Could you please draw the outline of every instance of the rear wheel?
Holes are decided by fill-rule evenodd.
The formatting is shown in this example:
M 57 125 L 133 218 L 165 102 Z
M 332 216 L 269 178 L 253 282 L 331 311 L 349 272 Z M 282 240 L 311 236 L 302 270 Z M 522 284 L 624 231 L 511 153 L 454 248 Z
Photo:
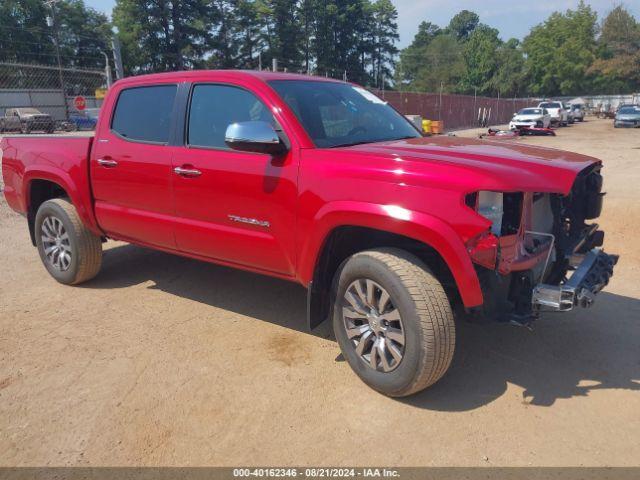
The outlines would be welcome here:
M 49 273 L 59 282 L 65 284 L 78 284 L 93 278 L 100 271 L 102 256 L 102 245 L 101 238 L 90 231 L 82 222 L 75 208 L 67 199 L 58 198 L 44 202 L 37 211 L 35 222 L 35 233 L 37 246 L 42 262 Z
M 345 262 L 337 275 L 334 285 L 333 324 L 336 338 L 345 358 L 358 376 L 371 387 L 389 396 L 400 397 L 411 395 L 433 384 L 443 376 L 449 367 L 453 356 L 455 343 L 455 328 L 452 310 L 447 297 L 440 283 L 417 257 L 398 249 L 378 249 L 356 253 Z

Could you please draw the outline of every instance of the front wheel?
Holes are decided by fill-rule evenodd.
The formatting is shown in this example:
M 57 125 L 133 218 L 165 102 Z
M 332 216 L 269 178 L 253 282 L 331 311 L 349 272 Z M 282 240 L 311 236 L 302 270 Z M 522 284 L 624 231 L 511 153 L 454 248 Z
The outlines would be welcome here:
M 52 277 L 62 284 L 78 284 L 93 278 L 100 271 L 102 256 L 102 245 L 101 238 L 90 231 L 82 222 L 74 206 L 67 199 L 57 198 L 44 202 L 38 209 L 35 220 L 35 234 L 37 247 L 43 264 Z
M 333 328 L 344 357 L 358 376 L 372 388 L 384 394 L 395 397 L 407 396 L 420 391 L 433 384 L 443 376 L 451 364 L 455 345 L 455 327 L 453 313 L 448 299 L 440 283 L 424 264 L 416 257 L 402 250 L 388 248 L 365 251 L 355 254 L 343 264 L 334 282 Z

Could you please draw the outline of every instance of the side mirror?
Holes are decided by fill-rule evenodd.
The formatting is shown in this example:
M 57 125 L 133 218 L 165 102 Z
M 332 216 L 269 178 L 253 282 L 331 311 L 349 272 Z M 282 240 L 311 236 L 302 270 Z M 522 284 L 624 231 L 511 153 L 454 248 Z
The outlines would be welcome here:
M 231 149 L 240 151 L 260 153 L 265 153 L 275 155 L 285 153 L 287 149 L 280 139 L 274 128 L 268 122 L 260 121 L 247 121 L 230 124 L 227 128 L 225 136 L 225 142 Z

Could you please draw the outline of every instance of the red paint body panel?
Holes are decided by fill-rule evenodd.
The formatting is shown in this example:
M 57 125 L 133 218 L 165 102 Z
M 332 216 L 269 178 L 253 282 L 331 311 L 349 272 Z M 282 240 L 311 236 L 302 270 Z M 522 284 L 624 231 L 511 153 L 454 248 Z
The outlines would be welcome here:
M 27 212 L 29 181 L 35 178 L 51 180 L 66 189 L 87 225 L 100 234 L 180 254 L 310 284 L 319 254 L 330 231 L 341 226 L 362 226 L 404 235 L 429 245 L 443 257 L 454 277 L 464 304 L 468 307 L 482 305 L 483 299 L 467 243 L 487 230 L 491 223 L 464 204 L 465 194 L 481 190 L 568 193 L 578 173 L 599 160 L 581 155 L 506 142 L 447 137 L 421 138 L 328 149 L 316 148 L 290 109 L 265 82 L 272 79 L 306 79 L 310 77 L 276 73 L 233 71 L 192 71 L 136 77 L 117 82 L 106 97 L 95 138 L 4 138 L 1 142 L 6 199 L 14 210 Z M 110 131 L 110 118 L 118 93 L 125 87 L 185 82 L 190 83 L 226 83 L 250 90 L 269 107 L 292 144 L 286 157 L 275 159 L 268 155 L 188 147 L 183 145 L 152 145 L 124 140 Z M 188 166 L 202 171 L 201 177 L 187 178 L 174 174 L 173 167 Z M 229 215 L 269 222 L 269 227 L 235 222 Z M 96 162 L 103 157 L 119 162 L 116 168 L 103 167 Z M 334 81 L 312 77 L 313 81 Z
M 2 153 L 2 169 L 5 186 L 4 191 L 7 202 L 15 210 L 25 215 L 28 209 L 30 188 L 32 180 L 47 180 L 58 184 L 65 190 L 76 207 L 81 218 L 94 233 L 100 233 L 93 210 L 91 190 L 88 178 L 88 157 L 93 141 L 93 137 L 51 136 L 12 137 L 7 135 L 0 142 Z

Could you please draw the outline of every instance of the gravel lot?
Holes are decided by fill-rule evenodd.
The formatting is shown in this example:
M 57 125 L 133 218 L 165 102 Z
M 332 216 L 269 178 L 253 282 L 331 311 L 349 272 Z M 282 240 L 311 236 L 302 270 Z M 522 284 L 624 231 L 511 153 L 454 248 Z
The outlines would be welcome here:
M 535 324 L 535 332 L 503 325 L 459 325 L 459 340 L 453 367 L 438 385 L 407 400 L 393 400 L 377 394 L 360 382 L 341 358 L 325 324 L 311 334 L 305 331 L 305 290 L 293 284 L 114 242 L 107 243 L 102 273 L 94 280 L 78 288 L 61 286 L 48 276 L 29 241 L 25 220 L 0 202 L 0 439 L 0 465 L 408 465 L 604 466 L 640 464 L 640 207 L 640 130 L 614 130 L 611 121 L 594 120 L 559 130 L 557 137 L 526 138 L 518 141 L 576 151 L 604 159 L 606 199 L 601 224 L 607 233 L 606 250 L 622 254 L 615 276 L 592 310 L 547 315 Z

